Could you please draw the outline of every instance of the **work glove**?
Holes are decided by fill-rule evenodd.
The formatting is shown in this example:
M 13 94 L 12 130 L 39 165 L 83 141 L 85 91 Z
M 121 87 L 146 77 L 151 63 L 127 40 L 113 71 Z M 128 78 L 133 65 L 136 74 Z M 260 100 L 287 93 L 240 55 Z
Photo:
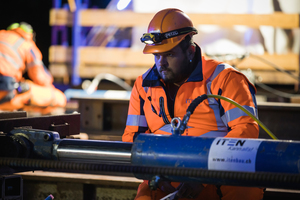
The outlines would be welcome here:
M 188 198 L 193 199 L 197 197 L 201 192 L 204 188 L 204 186 L 200 183 L 192 182 L 194 183 L 184 182 L 186 183 L 182 183 L 175 189 L 178 190 L 177 195 L 176 193 L 175 199 L 184 198 Z
M 176 191 L 176 190 L 177 189 L 172 186 L 170 181 L 160 181 L 159 184 L 159 188 L 164 192 L 167 194 L 168 194 L 172 193 Z
M 176 190 L 178 191 L 174 199 L 186 198 L 193 199 L 197 197 L 201 192 L 204 188 L 204 186 L 200 183 L 194 183 L 196 182 L 191 183 L 185 182 L 187 183 L 180 183 L 180 185 L 176 188 L 175 188 L 172 186 L 170 181 L 161 181 L 159 184 L 159 188 L 164 192 L 167 194 L 169 194 L 175 192 Z

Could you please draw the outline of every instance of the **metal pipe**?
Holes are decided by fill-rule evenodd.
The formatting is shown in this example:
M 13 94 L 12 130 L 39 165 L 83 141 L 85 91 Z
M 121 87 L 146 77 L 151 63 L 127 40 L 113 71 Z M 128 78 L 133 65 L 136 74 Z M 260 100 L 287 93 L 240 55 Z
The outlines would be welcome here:
M 89 163 L 104 163 L 125 164 L 131 164 L 131 153 L 132 143 L 128 143 L 113 141 L 86 140 L 68 139 L 64 139 L 62 140 L 57 140 L 53 147 L 53 155 L 55 159 L 62 161 L 75 161 Z
M 266 172 L 300 174 L 300 141 L 274 140 L 251 139 L 239 138 L 225 138 L 219 137 L 215 138 L 193 137 L 189 137 L 174 135 L 139 134 L 135 140 L 132 147 L 132 159 L 131 164 L 136 165 L 162 167 L 182 167 L 225 171 L 248 172 Z

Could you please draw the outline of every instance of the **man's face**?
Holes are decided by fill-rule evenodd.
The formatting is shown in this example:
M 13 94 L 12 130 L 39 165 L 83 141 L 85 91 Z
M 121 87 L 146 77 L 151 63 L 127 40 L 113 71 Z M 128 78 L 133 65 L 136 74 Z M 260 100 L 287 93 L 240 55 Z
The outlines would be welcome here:
M 187 51 L 183 52 L 180 46 L 178 45 L 171 50 L 167 52 L 159 53 L 154 53 L 155 63 L 157 67 L 160 77 L 166 82 L 173 83 L 177 83 L 187 78 L 189 71 L 188 73 L 189 60 L 187 55 Z

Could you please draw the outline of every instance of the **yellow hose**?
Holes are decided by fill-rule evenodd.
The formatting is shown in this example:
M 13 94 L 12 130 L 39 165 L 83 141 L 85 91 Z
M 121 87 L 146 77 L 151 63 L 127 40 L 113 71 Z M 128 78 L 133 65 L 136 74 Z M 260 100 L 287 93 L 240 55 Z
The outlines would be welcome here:
M 251 113 L 246 109 L 236 102 L 226 97 L 225 97 L 218 95 L 207 95 L 209 99 L 210 98 L 215 98 L 224 100 L 234 105 L 243 111 L 259 124 L 267 133 L 272 139 L 277 140 L 279 139 L 266 127 L 266 126 Z

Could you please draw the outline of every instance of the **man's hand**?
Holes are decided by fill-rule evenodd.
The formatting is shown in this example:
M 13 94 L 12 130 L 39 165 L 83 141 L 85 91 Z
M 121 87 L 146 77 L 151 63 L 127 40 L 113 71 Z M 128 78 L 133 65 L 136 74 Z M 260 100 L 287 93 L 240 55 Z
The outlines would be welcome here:
M 178 191 L 176 195 L 177 199 L 180 198 L 188 198 L 193 199 L 197 197 L 201 192 L 204 188 L 204 186 L 202 184 L 198 183 L 191 183 L 185 182 L 187 183 L 182 183 L 175 189 L 178 190 Z

